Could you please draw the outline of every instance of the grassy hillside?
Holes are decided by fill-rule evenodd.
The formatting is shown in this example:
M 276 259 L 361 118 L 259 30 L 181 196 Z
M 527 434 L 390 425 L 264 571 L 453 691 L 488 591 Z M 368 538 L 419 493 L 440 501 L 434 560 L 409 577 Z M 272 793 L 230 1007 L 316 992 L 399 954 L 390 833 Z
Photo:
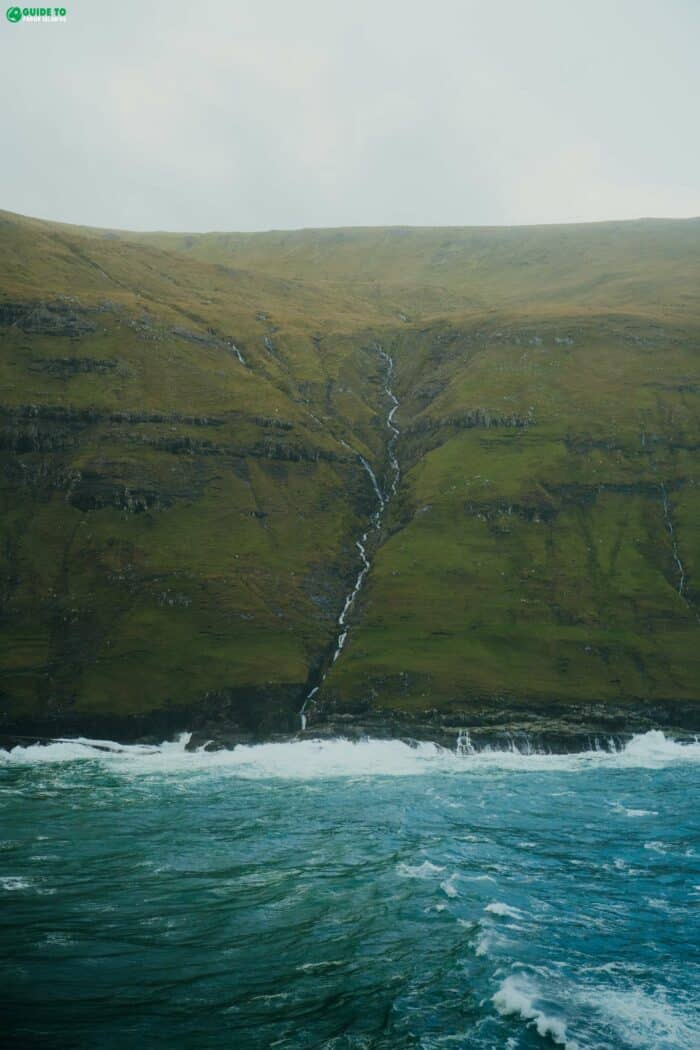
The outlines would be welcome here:
M 698 329 L 665 329 L 601 317 L 543 318 L 537 323 L 522 319 L 475 323 L 396 338 L 402 400 L 404 482 L 359 609 L 359 622 L 345 653 L 326 683 L 327 694 L 340 704 L 376 702 L 419 712 L 434 706 L 460 714 L 466 692 L 473 701 L 558 705 L 566 703 L 697 700 L 700 677 L 699 641 L 700 493 L 698 486 Z
M 3 300 L 0 304 L 2 347 L 2 697 L 7 722 L 26 715 L 67 717 L 148 712 L 172 705 L 225 704 L 244 725 L 283 721 L 296 711 L 298 695 L 331 642 L 331 628 L 355 563 L 353 540 L 370 509 L 371 491 L 366 475 L 341 438 L 377 462 L 383 453 L 377 430 L 377 357 L 357 330 L 366 317 L 351 301 L 289 281 L 225 270 L 155 250 L 5 217 L 0 225 Z
M 460 722 L 514 708 L 573 711 L 594 703 L 631 709 L 700 711 L 700 496 L 698 491 L 700 298 L 700 221 L 662 221 L 513 229 L 371 229 L 259 234 L 138 235 L 63 226 L 0 213 L 1 460 L 3 477 L 0 690 L 6 727 L 53 719 L 62 725 L 165 712 L 172 723 L 219 717 L 250 729 L 292 726 L 307 687 L 330 656 L 336 618 L 359 565 L 354 542 L 374 508 L 369 480 L 348 443 L 382 474 L 386 469 L 385 401 L 377 343 L 395 357 L 402 480 L 373 549 L 373 567 L 354 610 L 348 643 L 323 684 L 313 715 L 392 709 L 420 716 L 435 710 Z
M 700 219 L 692 220 L 647 220 L 580 225 L 504 228 L 389 228 L 310 230 L 256 234 L 142 234 L 142 242 L 182 252 L 190 257 L 277 275 L 352 287 L 354 293 L 387 305 L 394 298 L 407 320 L 477 312 L 494 314 L 506 310 L 537 314 L 544 309 L 622 311 L 649 317 L 697 318 Z

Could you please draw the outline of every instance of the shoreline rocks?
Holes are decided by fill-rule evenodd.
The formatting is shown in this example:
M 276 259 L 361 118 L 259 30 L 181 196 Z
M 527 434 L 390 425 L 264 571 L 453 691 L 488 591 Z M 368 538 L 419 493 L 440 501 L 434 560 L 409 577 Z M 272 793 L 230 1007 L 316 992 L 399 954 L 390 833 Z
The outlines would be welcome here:
M 630 710 L 623 716 L 618 708 L 607 717 L 600 713 L 579 719 L 522 712 L 490 721 L 450 716 L 421 719 L 399 711 L 368 712 L 360 716 L 338 715 L 314 722 L 303 732 L 286 726 L 252 728 L 214 716 L 202 722 L 193 711 L 158 711 L 145 715 L 119 718 L 72 714 L 51 720 L 25 720 L 0 728 L 0 747 L 46 743 L 57 737 L 84 737 L 113 740 L 125 744 L 159 744 L 190 731 L 189 752 L 202 748 L 208 751 L 232 749 L 237 746 L 303 740 L 343 738 L 355 741 L 368 738 L 400 740 L 412 746 L 428 742 L 453 751 L 514 750 L 523 753 L 574 753 L 582 751 L 620 749 L 636 734 L 658 729 L 678 741 L 693 741 L 700 733 L 700 710 L 696 705 L 670 705 L 667 711 L 643 709 Z

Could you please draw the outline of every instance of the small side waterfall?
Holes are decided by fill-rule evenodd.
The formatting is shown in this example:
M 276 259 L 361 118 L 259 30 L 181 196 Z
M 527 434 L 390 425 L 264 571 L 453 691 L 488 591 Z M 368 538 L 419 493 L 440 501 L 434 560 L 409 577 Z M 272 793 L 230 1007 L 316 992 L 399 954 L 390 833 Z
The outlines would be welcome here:
M 247 367 L 243 356 L 240 350 L 236 345 L 236 344 L 230 341 L 229 346 L 231 350 L 237 358 L 240 364 Z
M 460 729 L 458 735 L 456 743 L 456 753 L 459 755 L 470 755 L 475 753 L 475 749 L 472 743 L 468 730 L 464 729 Z
M 386 417 L 386 425 L 390 432 L 387 446 L 390 474 L 388 491 L 384 492 L 369 462 L 342 438 L 341 443 L 355 454 L 370 479 L 377 501 L 377 506 L 371 516 L 371 527 L 365 530 L 355 544 L 360 554 L 360 567 L 352 590 L 347 594 L 342 610 L 338 616 L 336 643 L 331 659 L 318 684 L 312 688 L 306 697 L 299 713 L 302 732 L 306 730 L 309 707 L 323 682 L 329 670 L 337 660 L 345 645 L 349 633 L 348 617 L 371 566 L 366 547 L 371 532 L 379 533 L 387 505 L 397 490 L 400 478 L 400 468 L 395 448 L 401 430 L 392 421 L 400 402 L 394 394 L 392 387 L 394 364 L 392 357 L 383 348 L 377 347 L 378 353 L 386 366 L 384 391 L 391 406 Z
M 393 379 L 394 363 L 392 357 L 380 347 L 379 354 L 385 360 L 387 367 L 387 374 L 385 386 L 385 391 L 392 405 L 387 417 L 387 426 L 390 431 L 390 435 L 387 447 L 392 475 L 390 490 L 385 502 L 396 493 L 400 477 L 400 469 L 395 450 L 400 431 L 393 421 L 394 415 L 399 406 L 399 402 L 393 392 L 391 385 Z
M 662 482 L 661 489 L 665 524 L 670 536 L 673 557 L 679 574 L 679 579 L 677 589 L 678 595 L 683 598 L 686 575 L 680 556 L 671 515 L 669 502 L 665 486 Z

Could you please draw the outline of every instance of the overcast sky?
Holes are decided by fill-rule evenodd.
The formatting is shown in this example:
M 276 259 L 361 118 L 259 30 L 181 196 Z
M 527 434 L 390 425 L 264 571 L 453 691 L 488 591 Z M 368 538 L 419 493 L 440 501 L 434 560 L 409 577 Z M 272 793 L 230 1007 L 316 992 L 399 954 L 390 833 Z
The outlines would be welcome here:
M 0 207 L 49 219 L 133 229 L 244 230 L 351 225 L 513 224 L 700 214 L 700 0 L 363 0 L 62 0 L 68 11 L 66 24 L 11 24 L 3 17 L 0 29 L 0 77 L 5 101 L 1 126 Z

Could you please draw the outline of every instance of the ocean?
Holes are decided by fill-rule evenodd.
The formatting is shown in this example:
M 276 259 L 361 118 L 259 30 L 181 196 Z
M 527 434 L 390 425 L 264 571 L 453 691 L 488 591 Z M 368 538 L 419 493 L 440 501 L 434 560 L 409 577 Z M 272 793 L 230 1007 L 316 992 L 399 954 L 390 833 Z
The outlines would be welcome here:
M 82 740 L 0 751 L 0 1022 L 7 1047 L 94 1048 L 383 1048 L 615 1048 L 698 1050 L 700 1043 L 700 743 L 679 744 L 650 731 L 624 747 L 566 755 L 447 751 L 428 743 L 413 747 L 397 741 L 306 741 L 240 747 L 228 752 L 186 752 L 187 737 L 152 748 Z

